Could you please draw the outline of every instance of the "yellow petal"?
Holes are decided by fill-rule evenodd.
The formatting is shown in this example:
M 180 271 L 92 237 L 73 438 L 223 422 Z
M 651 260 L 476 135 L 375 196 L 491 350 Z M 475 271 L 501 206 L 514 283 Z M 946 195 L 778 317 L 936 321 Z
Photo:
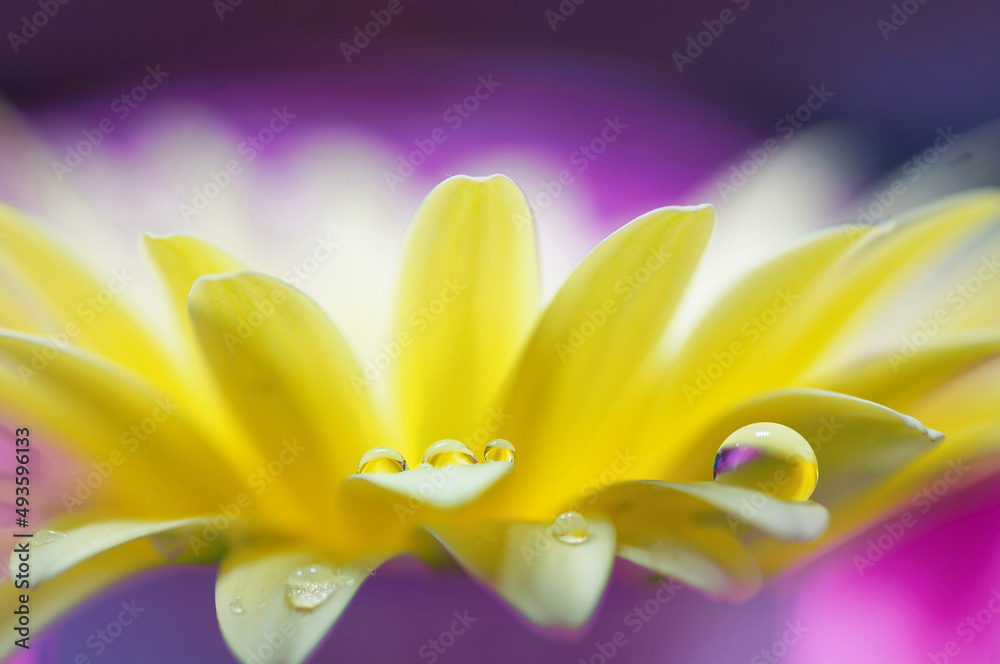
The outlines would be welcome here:
M 30 604 L 31 636 L 36 639 L 41 630 L 71 609 L 119 581 L 163 561 L 145 542 L 136 541 L 122 546 L 82 563 L 39 588 L 30 588 Z M 4 582 L 0 588 L 0 604 L 6 608 L 0 621 L 0 628 L 7 637 L 0 641 L 0 659 L 5 658 L 17 648 L 14 643 L 18 618 L 10 607 L 19 607 L 19 598 L 26 590 L 15 588 L 14 583 Z
M 169 387 L 177 386 L 177 375 L 153 339 L 126 311 L 118 300 L 118 294 L 128 287 L 134 276 L 122 269 L 110 270 L 102 284 L 81 266 L 74 257 L 32 227 L 32 223 L 13 208 L 0 204 L 0 233 L 4 238 L 0 245 L 0 261 L 16 278 L 19 286 L 32 300 L 21 305 L 39 311 L 37 319 L 44 320 L 44 331 L 53 338 L 105 356 L 147 376 L 152 380 Z
M 240 263 L 217 247 L 203 240 L 194 237 L 179 235 L 156 237 L 148 233 L 143 235 L 143 245 L 150 259 L 159 272 L 167 288 L 174 310 L 175 318 L 187 338 L 193 335 L 190 329 L 187 304 L 190 292 L 196 280 L 202 276 L 243 269 Z
M 1000 214 L 1000 194 L 988 191 L 947 198 L 936 206 L 923 208 L 899 220 L 873 227 L 846 226 L 829 230 L 753 274 L 733 290 L 695 330 L 678 354 L 679 365 L 671 366 L 668 381 L 653 403 L 641 432 L 646 446 L 669 438 L 683 440 L 756 392 L 799 384 L 803 375 L 835 360 L 846 352 L 864 348 L 867 341 L 854 332 L 885 306 L 900 285 L 917 276 L 926 260 L 971 237 Z M 679 468 L 685 451 L 683 446 L 662 446 L 662 464 Z
M 30 421 L 35 434 L 86 458 L 93 464 L 87 471 L 99 474 L 98 485 L 85 494 L 74 487 L 67 508 L 73 511 L 84 504 L 89 508 L 113 498 L 131 515 L 178 516 L 215 509 L 221 500 L 231 500 L 240 488 L 238 480 L 192 421 L 192 413 L 185 411 L 178 402 L 134 373 L 71 347 L 62 348 L 52 342 L 10 331 L 0 331 L 0 396 L 0 410 L 12 421 Z M 197 493 L 179 488 L 179 477 L 188 485 L 201 487 Z
M 373 485 L 393 495 L 391 499 L 398 504 L 400 496 L 410 499 L 418 506 L 425 504 L 435 509 L 450 510 L 456 509 L 478 498 L 513 469 L 513 463 L 497 462 L 466 466 L 454 465 L 438 468 L 422 465 L 405 472 L 390 474 L 369 473 L 353 475 L 347 479 L 353 483 L 361 482 Z
M 720 530 L 700 529 L 697 533 L 680 536 L 674 533 L 653 531 L 631 533 L 624 539 L 620 533 L 618 556 L 662 575 L 681 582 L 712 597 L 737 602 L 744 601 L 753 595 L 761 585 L 763 577 L 759 566 L 753 557 L 735 536 Z
M 465 527 L 437 525 L 426 528 L 473 578 L 494 591 L 529 621 L 539 626 L 575 629 L 582 627 L 595 611 L 609 579 L 615 555 L 615 532 L 610 523 L 596 519 L 590 521 L 587 539 L 579 544 L 566 544 L 555 539 L 548 524 L 528 523 L 479 523 Z
M 911 351 L 897 347 L 865 361 L 837 368 L 828 375 L 806 380 L 808 384 L 819 385 L 827 389 L 876 402 L 897 409 L 905 409 L 912 402 L 930 393 L 961 374 L 1000 353 L 1000 332 L 992 330 L 971 330 L 944 334 L 926 347 Z
M 366 388 L 359 381 L 359 368 L 340 333 L 322 310 L 304 294 L 276 279 L 248 271 L 199 278 L 192 290 L 188 306 L 197 338 L 233 410 L 252 433 L 262 456 L 270 460 L 287 457 L 280 481 L 290 487 L 315 518 L 323 519 L 342 507 L 330 499 L 329 487 L 341 484 L 344 478 L 354 473 L 361 454 L 380 443 L 378 426 Z
M 85 525 L 66 532 L 62 536 L 42 544 L 37 533 L 35 538 L 26 539 L 30 556 L 30 583 L 33 588 L 59 575 L 93 557 L 132 541 L 201 523 L 203 519 L 184 519 L 169 521 L 158 521 L 124 520 L 106 521 Z M 19 562 L 16 556 L 12 556 L 9 565 L 12 577 L 17 571 Z
M 874 403 L 840 394 L 810 389 L 788 389 L 766 393 L 737 407 L 713 423 L 697 437 L 688 457 L 676 469 L 675 475 L 686 475 L 689 480 L 711 477 L 713 459 L 720 443 L 733 431 L 749 423 L 767 421 L 786 425 L 801 433 L 815 450 L 819 466 L 819 482 L 811 499 L 827 508 L 831 515 L 830 527 L 822 539 L 807 545 L 788 546 L 772 539 L 753 540 L 751 549 L 766 575 L 770 575 L 816 547 L 841 537 L 873 514 L 891 508 L 893 502 L 878 502 L 878 493 L 884 484 L 908 465 L 933 449 L 943 438 L 942 434 L 928 429 L 915 419 Z M 756 488 L 768 493 L 767 482 L 763 482 Z
M 598 476 L 615 462 L 616 447 L 609 441 L 622 435 L 621 412 L 636 407 L 636 399 L 625 392 L 658 343 L 710 234 L 715 213 L 707 206 L 684 208 L 663 208 L 641 216 L 607 238 L 574 271 L 544 313 L 517 368 L 500 411 L 510 419 L 501 431 L 519 450 L 514 474 L 499 487 L 503 497 L 490 503 L 500 507 L 506 504 L 532 509 L 539 518 L 579 490 L 586 479 Z M 531 504 L 517 498 L 531 494 Z
M 436 187 L 420 205 L 411 228 L 396 316 L 395 334 L 391 342 L 398 350 L 395 366 L 401 428 L 406 438 L 404 456 L 416 459 L 430 443 L 443 439 L 458 439 L 479 452 L 489 439 L 473 439 L 487 416 L 487 411 L 538 313 L 539 289 L 535 234 L 527 199 L 507 177 L 472 178 L 456 175 Z M 379 381 L 382 367 L 369 367 L 366 379 Z
M 242 662 L 277 661 L 296 664 L 305 660 L 332 628 L 373 568 L 384 562 L 380 557 L 353 560 L 345 565 L 324 555 L 303 550 L 257 548 L 234 552 L 223 560 L 216 586 L 216 608 L 221 631 L 231 651 Z M 310 610 L 292 608 L 286 595 L 286 581 L 297 569 L 320 565 L 336 575 L 337 587 L 320 603 Z

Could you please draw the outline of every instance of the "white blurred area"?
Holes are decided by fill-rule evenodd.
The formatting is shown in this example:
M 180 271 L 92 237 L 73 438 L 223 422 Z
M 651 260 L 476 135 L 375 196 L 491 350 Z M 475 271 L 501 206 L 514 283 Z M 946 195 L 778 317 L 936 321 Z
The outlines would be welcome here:
M 123 268 L 137 278 L 119 297 L 149 322 L 150 329 L 172 344 L 163 291 L 140 250 L 140 234 L 189 234 L 208 240 L 236 257 L 248 268 L 288 280 L 320 303 L 342 330 L 362 362 L 376 354 L 381 343 L 392 336 L 389 327 L 407 225 L 423 196 L 438 182 L 419 170 L 392 189 L 384 174 L 396 170 L 399 148 L 358 128 L 345 126 L 318 130 L 291 126 L 249 162 L 238 148 L 246 136 L 197 105 L 164 105 L 130 125 L 129 142 L 108 141 L 94 149 L 73 172 L 58 179 L 52 165 L 66 156 L 50 148 L 34 129 L 9 108 L 0 108 L 0 135 L 5 149 L 0 154 L 0 198 L 32 214 L 102 279 Z M 587 192 L 580 185 L 539 210 L 536 220 L 545 299 L 550 298 L 580 258 L 600 240 Z M 454 174 L 486 175 L 499 172 L 513 178 L 533 201 L 559 161 L 534 149 L 506 148 L 487 151 L 455 166 Z M 223 188 L 208 186 L 226 177 L 220 174 L 234 159 L 241 169 Z M 191 213 L 196 192 L 207 193 L 217 193 L 202 210 Z M 67 117 L 67 125 L 74 128 L 80 121 Z
M 399 147 L 357 127 L 300 128 L 293 125 L 250 162 L 237 149 L 246 136 L 200 106 L 172 104 L 156 107 L 129 127 L 129 141 L 106 141 L 60 182 L 52 163 L 64 159 L 9 108 L 0 106 L 0 198 L 33 214 L 93 269 L 100 280 L 123 268 L 137 279 L 120 297 L 162 335 L 170 329 L 159 283 L 139 251 L 139 234 L 191 234 L 213 242 L 253 269 L 291 281 L 321 304 L 343 331 L 363 364 L 387 338 L 406 227 L 421 198 L 438 182 L 420 169 L 393 189 L 384 176 L 397 167 Z M 993 126 L 968 133 L 916 179 L 902 170 L 865 189 L 863 181 L 870 169 L 867 147 L 845 128 L 826 126 L 800 132 L 755 169 L 734 191 L 721 187 L 750 156 L 742 151 L 688 196 L 688 203 L 712 203 L 717 209 L 717 228 L 665 341 L 664 350 L 673 349 L 721 294 L 755 267 L 787 249 L 810 231 L 836 222 L 857 222 L 859 206 L 865 208 L 896 179 L 907 178 L 906 195 L 897 196 L 876 223 L 940 195 L 1000 181 L 1000 128 Z M 609 220 L 597 219 L 593 199 L 581 183 L 535 208 L 544 297 L 548 301 L 575 264 L 600 240 Z M 489 146 L 479 155 L 454 164 L 453 174 L 485 175 L 500 172 L 515 180 L 533 203 L 564 158 L 530 146 Z M 235 159 L 241 169 L 201 211 L 185 214 L 184 207 Z M 67 126 L 75 127 L 80 121 L 66 117 Z

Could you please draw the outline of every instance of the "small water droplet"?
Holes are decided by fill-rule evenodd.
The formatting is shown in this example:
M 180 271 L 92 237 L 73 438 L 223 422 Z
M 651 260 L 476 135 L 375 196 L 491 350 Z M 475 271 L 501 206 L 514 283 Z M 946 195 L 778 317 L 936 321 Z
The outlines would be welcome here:
M 236 593 L 233 597 L 229 605 L 230 610 L 235 614 L 239 615 L 244 613 L 244 605 L 242 596 Z
M 335 573 L 327 567 L 320 565 L 312 565 L 298 568 L 290 574 L 286 581 L 286 599 L 293 608 L 308 611 L 320 606 L 336 591 L 338 586 L 335 581 Z
M 574 512 L 566 512 L 555 518 L 552 529 L 553 534 L 558 541 L 568 544 L 578 544 L 586 541 L 588 534 L 588 525 L 586 519 L 581 514 Z
M 513 462 L 516 455 L 515 447 L 508 441 L 504 439 L 495 439 L 486 445 L 484 453 L 484 458 L 486 462 Z
M 403 456 L 397 451 L 388 447 L 375 447 L 366 452 L 362 457 L 357 468 L 357 473 L 362 474 L 374 473 L 391 474 L 402 472 L 407 469 L 407 464 Z
M 785 500 L 804 501 L 811 496 L 818 482 L 818 464 L 814 451 L 805 438 L 793 429 L 777 423 L 755 423 L 741 428 L 728 437 L 719 448 L 713 467 L 713 476 L 716 482 L 760 490 L 776 498 Z
M 437 442 L 428 447 L 421 461 L 435 468 L 456 465 L 477 465 L 476 457 L 467 446 L 457 440 L 446 439 Z
M 59 531 L 46 529 L 35 532 L 31 540 L 31 544 L 34 546 L 41 546 L 65 537 L 65 534 Z

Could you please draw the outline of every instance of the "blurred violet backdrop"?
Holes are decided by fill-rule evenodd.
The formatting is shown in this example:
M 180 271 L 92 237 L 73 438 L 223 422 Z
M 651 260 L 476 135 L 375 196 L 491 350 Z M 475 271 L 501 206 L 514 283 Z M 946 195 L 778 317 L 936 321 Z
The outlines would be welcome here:
M 385 2 L 228 3 L 221 17 L 213 1 L 141 2 L 72 0 L 35 35 L 0 59 L 1 90 L 37 136 L 37 147 L 7 124 L 0 136 L 0 195 L 79 237 L 98 234 L 92 222 L 58 219 L 43 179 L 53 179 L 49 160 L 31 161 L 45 147 L 57 158 L 111 112 L 111 102 L 158 65 L 169 74 L 60 186 L 73 187 L 133 246 L 137 232 L 214 232 L 207 220 L 186 225 L 178 208 L 246 135 L 265 127 L 277 107 L 296 117 L 261 155 L 254 187 L 244 183 L 246 251 L 279 268 L 311 241 L 312 226 L 294 217 L 311 209 L 298 188 L 328 186 L 327 194 L 358 197 L 358 208 L 394 219 L 398 231 L 430 185 L 457 171 L 506 172 L 524 188 L 535 209 L 551 268 L 546 290 L 602 235 L 654 206 L 719 199 L 716 181 L 755 146 L 778 133 L 775 124 L 824 84 L 833 94 L 796 135 L 796 145 L 767 167 L 787 180 L 761 176 L 726 203 L 758 239 L 777 240 L 851 214 L 851 201 L 868 193 L 883 174 L 928 146 L 942 127 L 965 135 L 1000 116 L 1000 5 L 990 1 L 902 3 L 916 8 L 896 30 L 884 32 L 896 6 L 889 2 L 606 2 L 437 3 L 403 0 L 403 10 L 348 63 L 340 48 Z M 1000 587 L 1000 482 L 993 480 L 945 497 L 863 574 L 853 560 L 887 529 L 879 524 L 820 561 L 779 578 L 745 606 L 719 604 L 682 590 L 634 634 L 622 621 L 656 592 L 635 569 L 621 563 L 602 610 L 579 640 L 571 643 L 538 636 L 457 571 L 429 571 L 405 559 L 389 565 L 366 586 L 313 661 L 421 662 L 420 647 L 448 627 L 454 611 L 467 611 L 478 620 L 440 661 L 602 663 L 601 644 L 622 628 L 630 639 L 612 658 L 614 662 L 999 662 L 1000 616 L 989 608 Z M 123 600 L 146 608 L 144 615 L 93 662 L 231 662 L 215 623 L 212 569 L 158 571 L 90 602 L 38 640 L 39 648 L 17 662 L 72 662 L 77 654 L 95 655 L 86 640 L 115 617 Z M 191 126 L 218 127 L 227 137 L 191 177 L 167 147 Z M 680 73 L 672 56 L 727 8 L 737 17 Z M 441 127 L 447 136 L 397 188 L 387 185 L 384 174 Z M 328 142 L 342 152 L 329 173 L 304 184 L 295 178 L 311 145 Z M 996 155 L 979 150 L 953 166 L 975 175 L 960 182 L 995 185 Z M 455 128 L 444 115 L 481 85 L 480 76 L 501 84 Z M 39 7 L 33 0 L 8 0 L 0 11 L 0 27 L 13 32 Z M 584 170 L 575 156 L 610 123 L 627 125 Z M 959 625 L 977 614 L 985 617 L 969 639 Z M 562 170 L 570 171 L 573 182 L 552 196 Z M 337 180 L 361 153 L 353 177 Z M 953 640 L 960 654 L 941 655 Z M 721 204 L 719 229 L 730 224 Z

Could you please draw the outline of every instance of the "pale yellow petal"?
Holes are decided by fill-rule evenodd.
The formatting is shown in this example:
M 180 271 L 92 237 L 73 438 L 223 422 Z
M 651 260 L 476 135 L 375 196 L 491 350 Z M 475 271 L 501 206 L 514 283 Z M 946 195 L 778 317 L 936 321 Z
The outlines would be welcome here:
M 590 521 L 587 539 L 581 543 L 569 544 L 556 540 L 549 524 L 482 522 L 464 527 L 440 525 L 429 526 L 428 530 L 472 577 L 495 592 L 529 621 L 539 626 L 578 629 L 589 620 L 602 597 L 610 575 L 615 555 L 615 531 L 609 522 L 594 519 Z
M 508 387 L 501 411 L 506 420 L 500 433 L 518 448 L 515 472 L 498 489 L 501 496 L 489 506 L 501 509 L 508 505 L 533 511 L 531 515 L 546 519 L 553 508 L 581 490 L 581 484 L 605 471 L 620 453 L 621 419 L 638 401 L 626 391 L 656 347 L 710 234 L 715 213 L 707 206 L 683 208 L 663 208 L 641 216 L 605 239 L 575 270 L 547 308 Z
M 395 332 L 386 356 L 393 366 L 406 456 L 418 457 L 428 445 L 442 439 L 458 439 L 479 452 L 488 440 L 475 436 L 539 311 L 539 287 L 535 232 L 528 203 L 521 191 L 507 177 L 472 178 L 456 175 L 436 187 L 420 205 L 411 228 L 396 316 Z M 384 366 L 366 367 L 366 379 L 373 383 L 383 379 Z
M 385 560 L 378 556 L 346 561 L 333 560 L 327 555 L 299 549 L 256 548 L 236 551 L 225 558 L 220 569 L 216 587 L 215 599 L 220 628 L 231 651 L 240 661 L 249 664 L 263 660 L 296 664 L 305 660 L 333 627 L 373 568 Z M 318 566 L 332 573 L 331 582 L 335 582 L 335 587 L 322 602 L 310 610 L 294 608 L 288 601 L 286 581 L 298 569 Z
M 33 223 L 12 207 L 0 204 L 0 235 L 4 236 L 0 246 L 0 261 L 17 280 L 19 289 L 32 300 L 21 304 L 34 311 L 36 320 L 44 320 L 44 331 L 55 340 L 71 344 L 107 357 L 145 375 L 152 380 L 169 387 L 177 386 L 178 376 L 161 351 L 159 345 L 131 316 L 120 303 L 118 295 L 130 286 L 135 277 L 123 268 L 113 268 L 99 281 L 80 265 L 73 256 L 33 227 Z
M 434 509 L 453 510 L 473 501 L 512 471 L 514 464 L 503 462 L 468 465 L 452 465 L 439 468 L 422 465 L 404 472 L 389 474 L 355 474 L 347 479 L 352 483 L 366 483 L 378 487 L 391 495 L 388 499 L 398 504 L 401 498 L 406 498 L 405 504 L 412 502 L 419 506 L 426 505 Z
M 828 230 L 806 244 L 751 275 L 716 307 L 679 351 L 678 364 L 669 369 L 666 382 L 639 428 L 640 449 L 666 439 L 689 440 L 693 433 L 760 391 L 798 385 L 805 374 L 835 363 L 848 350 L 854 352 L 871 342 L 855 333 L 892 298 L 895 291 L 918 276 L 925 261 L 966 240 L 992 222 L 1000 211 L 1000 194 L 985 191 L 948 198 L 933 207 L 922 208 L 898 220 L 872 227 L 846 226 Z M 681 467 L 685 446 L 661 446 L 663 465 Z
M 140 571 L 157 565 L 163 560 L 146 542 L 136 541 L 124 545 L 80 564 L 40 587 L 30 589 L 29 609 L 30 613 L 30 636 L 29 645 L 34 645 L 44 628 L 75 607 L 116 583 Z M 20 605 L 19 598 L 27 591 L 15 587 L 13 583 L 6 581 L 0 586 L 0 603 L 5 609 L 0 620 L 0 626 L 6 637 L 0 643 L 0 659 L 5 658 L 15 651 L 24 652 L 15 645 L 15 639 L 22 637 L 15 631 L 18 626 L 18 616 L 13 613 L 14 608 Z
M 336 327 L 311 299 L 282 281 L 257 273 L 240 272 L 199 278 L 192 290 L 188 306 L 198 341 L 232 409 L 252 433 L 259 451 L 266 459 L 283 459 L 280 483 L 290 488 L 313 518 L 323 520 L 345 508 L 333 499 L 331 489 L 355 472 L 361 454 L 380 443 L 379 426 L 366 388 L 359 381 L 359 367 Z
M 944 333 L 927 347 L 906 346 L 894 347 L 868 360 L 839 367 L 825 375 L 804 379 L 805 383 L 872 401 L 897 409 L 905 409 L 914 401 L 929 394 L 970 369 L 997 356 L 1000 351 L 1000 331 L 988 330 L 970 330 Z
M 50 341 L 10 331 L 0 331 L 0 410 L 10 421 L 31 422 L 32 434 L 87 459 L 87 473 L 96 473 L 97 480 L 86 478 L 90 490 L 79 489 L 85 477 L 62 498 L 69 511 L 102 505 L 110 498 L 131 516 L 181 516 L 216 508 L 220 500 L 231 500 L 242 485 L 229 466 L 216 454 L 210 442 L 192 421 L 196 419 L 168 394 L 139 376 L 114 364 L 71 347 L 61 347 Z M 182 487 L 199 486 L 197 493 Z
M 37 533 L 35 537 L 21 540 L 27 548 L 26 556 L 30 565 L 29 581 L 33 589 L 87 560 L 127 543 L 169 531 L 199 524 L 204 520 L 195 518 L 167 521 L 121 520 L 93 523 L 70 530 L 55 538 L 41 539 L 42 535 Z M 20 562 L 19 554 L 15 553 L 10 559 L 9 567 L 12 577 L 17 573 Z

